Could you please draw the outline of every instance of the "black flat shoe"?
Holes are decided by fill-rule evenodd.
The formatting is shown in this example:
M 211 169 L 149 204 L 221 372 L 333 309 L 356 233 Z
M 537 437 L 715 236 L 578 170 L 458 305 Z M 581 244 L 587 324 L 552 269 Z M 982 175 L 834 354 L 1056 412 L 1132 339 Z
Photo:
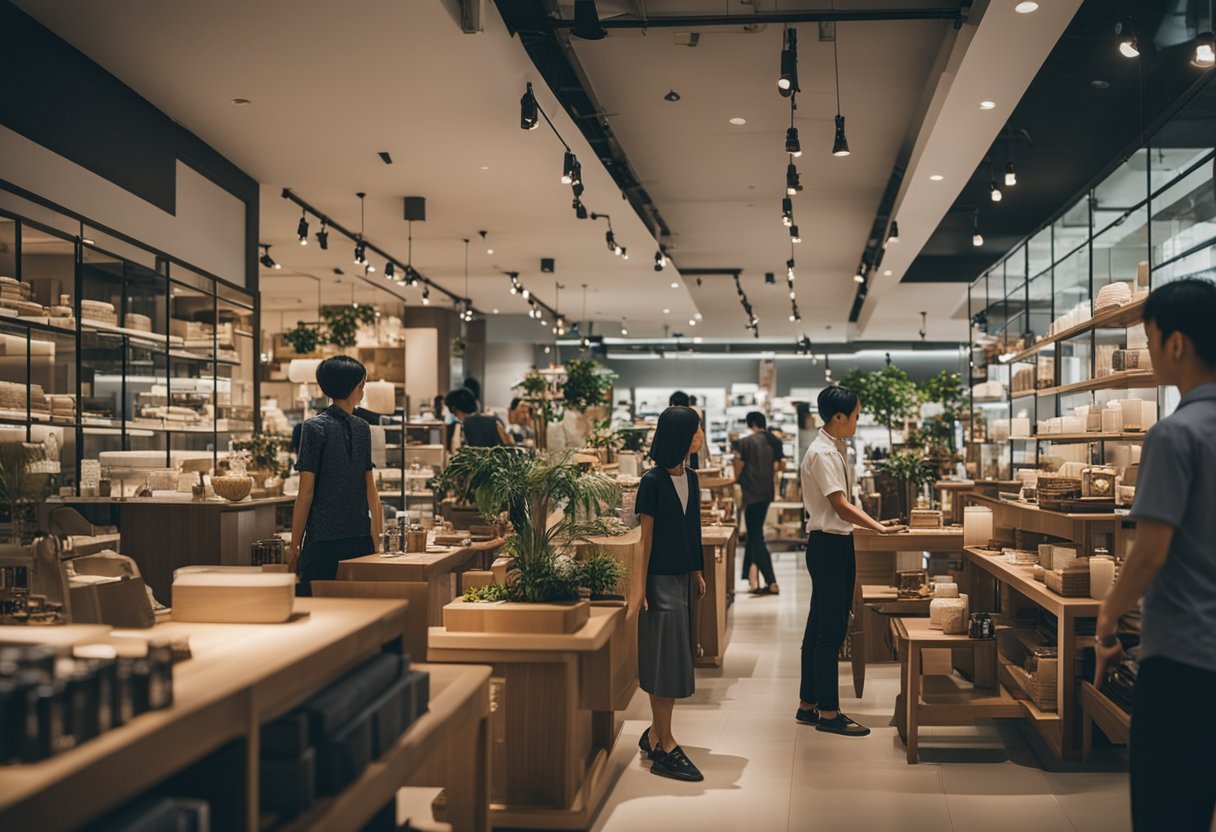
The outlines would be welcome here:
M 838 734 L 844 736 L 863 737 L 871 734 L 870 729 L 859 724 L 842 713 L 838 713 L 836 717 L 829 719 L 819 717 L 816 731 Z
M 685 754 L 680 746 L 676 746 L 672 751 L 662 755 L 652 765 L 651 772 L 656 775 L 687 782 L 699 782 L 704 780 L 704 776 Z
M 779 589 L 774 585 L 769 585 L 767 586 L 754 588 L 749 590 L 750 594 L 755 596 L 774 595 L 779 595 Z
M 663 752 L 656 747 L 652 747 L 649 741 L 649 726 L 641 736 L 638 744 L 643 754 L 653 762 L 663 756 Z
M 817 710 L 813 709 L 808 710 L 799 708 L 796 712 L 795 718 L 797 722 L 810 725 L 817 725 L 821 721 Z

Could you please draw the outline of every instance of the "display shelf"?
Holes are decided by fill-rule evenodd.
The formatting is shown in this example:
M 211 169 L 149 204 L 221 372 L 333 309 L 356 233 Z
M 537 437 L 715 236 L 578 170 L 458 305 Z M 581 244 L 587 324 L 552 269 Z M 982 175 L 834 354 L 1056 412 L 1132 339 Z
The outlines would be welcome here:
M 1064 385 L 1042 389 L 1036 392 L 1039 398 L 1102 390 L 1146 389 L 1158 387 L 1152 371 L 1123 371 Z
M 1032 700 L 1030 691 L 1025 686 L 1018 675 L 1010 670 L 1011 667 L 1017 667 L 1015 663 L 998 654 L 998 677 L 1004 688 L 1012 694 L 1022 706 L 1026 717 L 1037 723 L 1059 722 L 1061 718 L 1058 712 L 1046 711 L 1041 710 Z
M 1082 729 L 1082 759 L 1088 762 L 1092 749 L 1092 727 L 1095 722 L 1113 744 L 1126 744 L 1130 736 L 1131 716 L 1089 681 L 1084 679 L 1079 686 L 1080 704 L 1083 712 Z
M 1114 441 L 1119 442 L 1139 442 L 1144 440 L 1146 434 L 1142 432 L 1124 433 L 1083 433 L 1061 434 L 1038 434 L 1033 438 L 1039 442 L 1070 443 L 1080 443 Z
M 1087 321 L 1046 337 L 1034 344 L 1004 359 L 1008 363 L 1020 361 L 1036 354 L 1045 348 L 1093 330 L 1105 328 L 1124 328 L 1138 324 L 1142 318 L 1146 297 L 1142 297 L 1121 306 L 1098 313 Z

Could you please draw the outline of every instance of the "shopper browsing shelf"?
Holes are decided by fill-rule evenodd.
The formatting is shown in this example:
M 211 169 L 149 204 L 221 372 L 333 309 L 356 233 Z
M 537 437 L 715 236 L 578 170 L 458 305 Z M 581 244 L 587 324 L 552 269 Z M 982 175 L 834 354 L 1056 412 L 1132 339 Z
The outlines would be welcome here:
M 704 414 L 702 410 L 695 405 L 695 397 L 691 397 L 685 392 L 681 390 L 677 390 L 670 395 L 669 400 L 669 407 L 687 407 L 693 410 L 704 425 Z M 694 469 L 700 469 L 699 458 L 699 454 L 694 451 L 689 456 L 687 461 L 689 466 Z
M 857 393 L 837 385 L 823 389 L 818 398 L 818 412 L 824 424 L 804 456 L 800 476 L 809 535 L 805 560 L 812 579 L 812 599 L 801 649 L 802 661 L 800 702 L 795 718 L 801 723 L 815 725 L 819 731 L 850 736 L 867 736 L 871 731 L 839 711 L 838 655 L 846 633 L 853 598 L 856 568 L 853 534 L 854 524 L 890 534 L 904 527 L 882 525 L 855 504 L 846 440 L 855 434 L 861 405 Z
M 700 417 L 688 407 L 670 407 L 661 414 L 649 454 L 657 465 L 640 478 L 635 509 L 640 518 L 645 582 L 642 596 L 630 600 L 639 609 L 638 644 L 640 685 L 650 696 L 652 723 L 642 734 L 639 745 L 652 762 L 652 773 L 679 780 L 699 781 L 705 778 L 674 739 L 672 721 L 675 700 L 690 697 L 695 689 L 693 661 L 693 597 L 702 598 L 706 591 L 703 569 L 698 476 L 684 461 L 702 446 L 704 438 Z
M 1119 659 L 1123 650 L 1116 634 L 1120 617 L 1142 597 L 1143 614 L 1130 736 L 1131 804 L 1135 831 L 1209 832 L 1216 809 L 1216 772 L 1209 757 L 1216 744 L 1216 328 L 1216 283 L 1190 278 L 1167 284 L 1150 293 L 1143 312 L 1153 370 L 1158 384 L 1176 386 L 1182 396 L 1176 412 L 1153 427 L 1145 437 L 1132 515 L 1136 522 L 1135 544 L 1097 618 L 1095 686 L 1103 687 L 1107 669 Z
M 473 393 L 466 387 L 453 389 L 445 398 L 445 403 L 460 425 L 460 442 L 453 449 L 460 446 L 483 447 L 491 447 L 514 444 L 513 440 L 500 420 L 496 416 L 479 414 L 479 405 Z
M 779 594 L 779 589 L 773 568 L 772 559 L 764 538 L 764 528 L 768 510 L 775 497 L 775 473 L 784 468 L 784 453 L 780 442 L 767 429 L 767 421 L 763 412 L 753 411 L 745 416 L 749 434 L 738 441 L 736 446 L 737 458 L 733 461 L 735 477 L 740 484 L 747 538 L 741 576 L 751 584 L 751 592 L 756 595 Z M 759 571 L 766 585 L 759 587 L 753 571 Z
M 289 562 L 300 574 L 299 595 L 310 595 L 312 580 L 334 580 L 339 561 L 374 553 L 383 523 L 383 514 L 374 478 L 369 424 L 353 414 L 363 397 L 366 374 L 363 364 L 348 356 L 335 356 L 319 363 L 315 377 L 324 394 L 332 400 L 331 406 L 302 425 L 299 457 L 296 466 L 301 478 L 293 515 Z

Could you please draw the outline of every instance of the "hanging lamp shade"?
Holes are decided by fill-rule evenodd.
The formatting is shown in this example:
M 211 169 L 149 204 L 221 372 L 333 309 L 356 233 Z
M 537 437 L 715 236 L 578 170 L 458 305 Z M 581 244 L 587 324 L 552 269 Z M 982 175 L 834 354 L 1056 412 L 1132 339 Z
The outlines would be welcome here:
M 289 364 L 288 371 L 288 378 L 292 383 L 301 384 L 316 383 L 316 372 L 319 365 L 321 363 L 319 359 L 292 359 Z
M 383 415 L 391 414 L 396 410 L 395 399 L 395 388 L 392 383 L 382 380 L 369 381 L 365 384 L 363 407 L 375 413 Z

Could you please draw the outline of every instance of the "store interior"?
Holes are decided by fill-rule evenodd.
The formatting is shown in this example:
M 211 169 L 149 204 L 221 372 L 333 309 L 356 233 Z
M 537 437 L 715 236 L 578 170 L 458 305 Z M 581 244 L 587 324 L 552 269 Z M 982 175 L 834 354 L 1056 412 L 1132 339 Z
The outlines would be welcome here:
M 1216 93 L 1211 0 L 943 0 L 672 0 L 356 0 L 340 5 L 313 2 L 0 0 L 0 196 L 0 828 L 51 830 L 669 829 L 1132 830 L 1128 750 L 1141 615 L 1124 615 L 1117 634 L 1131 656 L 1095 679 L 1094 624 L 1137 539 L 1132 511 L 1146 432 L 1179 409 L 1180 392 L 1155 378 L 1143 311 L 1153 291 L 1184 278 L 1216 279 Z M 697 456 L 705 592 L 689 612 L 696 692 L 675 708 L 674 729 L 705 780 L 659 778 L 639 747 L 652 715 L 638 676 L 648 570 L 638 500 L 660 414 L 678 402 L 698 410 L 706 442 Z M 841 709 L 873 730 L 865 739 L 834 737 L 794 722 L 811 581 L 806 568 L 808 477 L 799 470 L 824 426 L 816 401 L 835 384 L 860 394 L 858 430 L 841 448 L 852 502 L 899 533 L 856 528 L 856 576 L 839 663 Z M 342 555 L 335 573 L 300 595 L 293 553 L 304 423 L 333 413 L 317 368 L 335 355 L 359 361 L 378 516 L 371 555 Z M 780 454 L 764 519 L 746 538 L 743 441 L 757 411 Z M 466 389 L 516 448 L 484 451 L 445 396 Z M 771 552 L 780 595 L 768 598 L 750 560 L 758 531 Z

